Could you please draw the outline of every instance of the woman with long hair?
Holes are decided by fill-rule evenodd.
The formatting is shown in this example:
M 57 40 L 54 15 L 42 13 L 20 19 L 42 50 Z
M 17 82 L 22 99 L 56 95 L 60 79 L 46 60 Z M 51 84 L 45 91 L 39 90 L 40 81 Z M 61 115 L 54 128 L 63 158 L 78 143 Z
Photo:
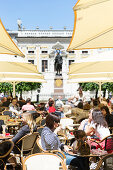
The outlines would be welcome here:
M 23 113 L 22 119 L 23 117 L 23 123 L 25 124 L 13 138 L 12 141 L 15 143 L 24 136 L 29 133 L 33 133 L 33 132 L 37 131 L 36 120 L 37 116 L 37 112 L 35 111 L 31 111 Z
M 86 135 L 89 136 L 93 136 L 94 138 L 94 130 L 92 129 L 90 129 L 90 127 L 92 120 L 92 110 L 93 112 L 92 108 L 89 112 L 89 115 L 87 119 L 85 119 L 81 122 L 79 128 L 78 126 L 78 130 L 82 130 L 85 131 Z
M 92 121 L 90 126 L 90 130 L 94 131 L 96 136 L 101 140 L 105 138 L 106 136 L 110 135 L 110 131 L 109 130 L 108 125 L 102 113 L 99 109 L 94 109 L 92 112 Z
M 103 115 L 108 125 L 108 127 L 113 127 L 113 115 L 111 114 L 110 113 L 109 108 L 106 106 L 102 106 L 101 109 Z
M 37 131 L 36 121 L 35 121 L 38 116 L 37 112 L 35 111 L 31 111 L 23 113 L 22 117 L 24 125 L 14 137 L 13 137 L 12 141 L 14 142 L 14 146 L 13 151 L 15 154 L 19 154 L 20 153 L 19 148 L 21 150 L 22 145 L 22 141 L 20 139 L 24 136 L 30 133 L 32 133 L 36 131 Z M 10 162 L 14 164 L 13 166 L 17 168 L 14 169 L 18 168 L 16 169 L 20 170 L 21 168 L 17 163 L 16 159 L 14 157 L 13 156 L 11 160 L 10 158 Z M 16 145 L 17 146 L 18 146 L 19 149 L 17 149 Z M 18 142 L 18 144 L 15 143 Z

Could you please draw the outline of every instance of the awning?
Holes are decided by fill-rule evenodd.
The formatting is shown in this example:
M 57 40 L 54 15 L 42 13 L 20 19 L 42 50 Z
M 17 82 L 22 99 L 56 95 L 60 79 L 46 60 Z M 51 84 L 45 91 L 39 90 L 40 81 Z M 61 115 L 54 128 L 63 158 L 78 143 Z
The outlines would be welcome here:
M 71 50 L 75 50 L 80 49 L 78 50 L 86 49 L 105 48 L 113 48 L 113 0 L 79 0 L 76 5 L 75 4 L 74 11 L 75 17 L 73 34 L 71 42 L 67 50 L 69 51 Z
M 13 81 L 18 82 L 43 82 L 45 81 L 43 75 L 40 73 L 38 71 L 36 66 L 30 63 L 10 62 L 5 61 L 1 61 L 0 64 L 0 82 L 15 82 Z
M 69 79 L 71 79 L 70 82 L 113 82 L 113 61 L 97 61 L 93 62 L 89 62 L 75 63 L 71 64 L 69 68 Z
M 1 19 L 0 22 L 0 54 L 5 54 L 16 55 L 24 57 L 24 55 L 19 49 L 16 45 L 11 38 L 3 25 Z

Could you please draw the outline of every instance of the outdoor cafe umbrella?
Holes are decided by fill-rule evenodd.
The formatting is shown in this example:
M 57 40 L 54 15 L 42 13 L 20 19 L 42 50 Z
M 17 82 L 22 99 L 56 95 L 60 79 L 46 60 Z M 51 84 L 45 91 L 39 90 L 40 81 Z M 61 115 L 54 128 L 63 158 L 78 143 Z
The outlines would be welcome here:
M 113 82 L 113 61 L 96 61 L 92 62 L 88 62 L 74 63 L 70 65 L 69 70 L 69 74 L 68 72 L 69 78 L 68 82 L 73 83 L 91 82 L 95 82 L 95 83 L 99 84 L 99 88 L 101 93 L 101 85 L 106 82 Z
M 2 23 L 1 18 L 0 21 L 0 54 L 5 54 L 16 55 L 24 57 L 24 55 L 19 49 L 13 41 L 6 30 Z
M 69 50 L 67 51 L 79 49 L 80 50 L 86 49 L 105 48 L 113 48 L 113 5 L 113 0 L 79 0 L 74 7 L 74 11 L 75 17 L 73 34 L 72 39 L 69 46 L 67 50 Z
M 30 63 L 13 62 L 4 61 L 0 61 L 0 82 L 8 82 L 13 83 L 13 96 L 15 96 L 15 84 L 21 82 L 41 82 L 41 83 L 45 82 L 43 75 L 40 73 L 38 71 L 36 66 Z

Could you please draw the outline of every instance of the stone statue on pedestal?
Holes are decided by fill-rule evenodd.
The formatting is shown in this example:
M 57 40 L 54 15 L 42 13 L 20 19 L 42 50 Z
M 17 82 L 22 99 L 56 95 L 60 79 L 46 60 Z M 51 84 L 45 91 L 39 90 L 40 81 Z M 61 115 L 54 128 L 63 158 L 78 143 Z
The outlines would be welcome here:
M 63 74 L 60 73 L 62 69 L 63 60 L 61 54 L 60 56 L 60 52 L 57 52 L 57 54 L 55 58 L 55 68 L 57 72 L 56 75 L 62 76 L 61 75 Z

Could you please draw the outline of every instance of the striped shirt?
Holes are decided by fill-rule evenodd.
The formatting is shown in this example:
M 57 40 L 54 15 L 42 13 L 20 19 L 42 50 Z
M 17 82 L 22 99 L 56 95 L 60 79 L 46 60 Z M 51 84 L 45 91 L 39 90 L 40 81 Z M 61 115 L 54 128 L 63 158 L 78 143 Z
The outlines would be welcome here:
M 41 136 L 41 140 L 42 148 L 45 150 L 57 150 L 61 149 L 61 146 L 62 148 L 64 144 L 61 144 L 59 139 L 57 135 L 47 127 L 43 127 L 45 128 L 42 130 Z

